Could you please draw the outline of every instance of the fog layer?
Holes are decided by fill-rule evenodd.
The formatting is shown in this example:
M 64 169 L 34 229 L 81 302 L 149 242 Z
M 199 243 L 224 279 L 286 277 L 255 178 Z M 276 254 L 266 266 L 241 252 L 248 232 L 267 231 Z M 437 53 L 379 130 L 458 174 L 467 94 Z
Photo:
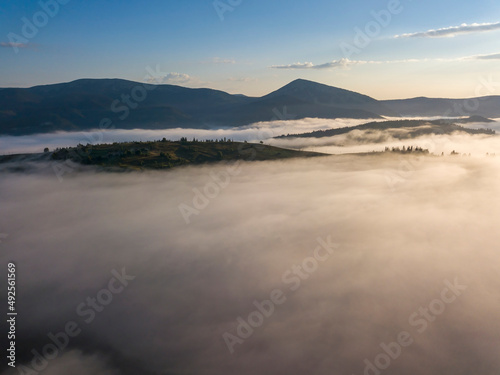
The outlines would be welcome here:
M 44 374 L 281 374 L 452 374 L 496 374 L 500 366 L 498 352 L 500 293 L 498 237 L 500 161 L 495 158 L 430 157 L 424 158 L 379 156 L 375 157 L 336 156 L 281 162 L 258 162 L 183 168 L 161 173 L 110 174 L 87 172 L 68 174 L 62 182 L 50 173 L 0 174 L 1 265 L 14 261 L 17 267 L 17 364 L 32 369 L 38 365 Z M 66 349 L 36 362 L 36 353 L 44 353 L 53 335 L 64 332 L 73 321 Z M 2 375 L 19 373 L 5 368 Z M 91 309 L 88 298 L 98 302 Z
M 92 144 L 137 141 L 150 141 L 165 138 L 175 140 L 185 137 L 189 139 L 196 138 L 202 140 L 228 138 L 238 141 L 259 141 L 289 133 L 301 133 L 340 127 L 359 125 L 369 120 L 341 119 L 323 119 L 309 118 L 298 120 L 281 120 L 257 123 L 242 127 L 219 129 L 185 129 L 181 128 L 160 130 L 147 130 L 143 129 L 127 130 L 122 129 L 85 131 L 86 132 L 62 132 L 21 136 L 0 136 L 0 154 L 42 152 L 46 146 L 52 149 L 59 147 L 71 147 L 80 144 Z

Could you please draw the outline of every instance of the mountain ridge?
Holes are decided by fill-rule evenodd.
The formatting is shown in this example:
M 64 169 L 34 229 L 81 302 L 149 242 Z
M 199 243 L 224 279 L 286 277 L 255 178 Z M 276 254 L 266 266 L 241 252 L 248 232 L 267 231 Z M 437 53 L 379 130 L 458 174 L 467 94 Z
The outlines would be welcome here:
M 112 79 L 81 79 L 64 83 L 34 86 L 30 88 L 5 88 L 0 91 L 0 134 L 19 135 L 60 131 L 78 131 L 99 128 L 104 119 L 110 119 L 113 127 L 125 129 L 138 128 L 150 129 L 181 128 L 208 128 L 246 125 L 262 121 L 298 119 L 307 117 L 377 119 L 390 111 L 376 100 L 365 95 L 301 79 L 293 81 L 281 88 L 261 97 L 250 97 L 242 95 L 233 95 L 223 91 L 206 88 L 187 88 L 182 86 L 162 84 L 158 85 L 111 78 Z
M 460 99 L 437 98 L 427 97 L 420 97 L 405 99 L 399 99 L 383 100 L 379 101 L 394 111 L 400 116 L 432 116 L 455 117 L 476 115 L 491 118 L 496 118 L 500 117 L 500 95 L 485 96 Z
M 268 94 L 258 97 L 251 97 L 208 88 L 189 88 L 177 85 L 142 83 L 115 78 L 84 78 L 69 82 L 35 86 L 28 88 L 0 88 L 0 135 L 22 135 L 60 131 L 79 131 L 116 128 L 123 129 L 213 128 L 242 126 L 257 122 L 309 118 L 325 118 L 380 119 L 384 117 L 425 116 L 462 116 L 468 105 L 477 104 L 477 111 L 467 114 L 489 117 L 500 117 L 500 96 L 466 99 L 445 99 L 421 97 L 412 99 L 378 100 L 360 93 L 299 78 Z

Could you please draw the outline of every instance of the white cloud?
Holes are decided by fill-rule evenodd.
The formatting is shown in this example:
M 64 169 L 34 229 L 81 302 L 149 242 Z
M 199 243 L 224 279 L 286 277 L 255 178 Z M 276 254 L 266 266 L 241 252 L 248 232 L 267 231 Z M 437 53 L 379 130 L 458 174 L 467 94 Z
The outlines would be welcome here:
M 157 84 L 167 84 L 187 86 L 201 85 L 205 83 L 196 77 L 191 76 L 187 74 L 175 72 L 171 72 L 161 77 L 155 77 L 148 80 L 147 82 Z
M 379 62 L 366 61 L 362 61 L 350 60 L 346 58 L 341 58 L 343 59 L 335 60 L 322 64 L 316 65 L 310 62 L 300 63 L 300 62 L 292 64 L 286 65 L 279 65 L 271 66 L 271 68 L 276 69 L 315 69 L 319 70 L 324 69 L 341 68 L 345 68 L 350 66 L 371 63 L 377 63 Z
M 500 22 L 495 23 L 490 23 L 476 24 L 478 23 L 468 24 L 464 23 L 459 26 L 453 26 L 434 30 L 434 29 L 429 30 L 424 32 L 408 33 L 394 36 L 396 38 L 407 38 L 420 37 L 433 38 L 450 37 L 454 37 L 460 34 L 465 34 L 481 32 L 485 32 L 497 30 L 500 30 Z
M 394 60 L 384 61 L 362 60 L 351 60 L 344 58 L 338 60 L 334 60 L 330 62 L 325 63 L 316 65 L 312 63 L 308 62 L 304 63 L 298 63 L 286 65 L 282 65 L 272 66 L 269 68 L 278 69 L 311 69 L 320 70 L 327 69 L 348 68 L 352 66 L 372 64 L 387 64 L 408 63 L 421 62 L 425 61 L 429 61 L 429 59 L 412 59 Z
M 288 70 L 301 69 L 305 70 L 310 69 L 317 70 L 328 69 L 347 68 L 352 66 L 372 64 L 397 64 L 412 63 L 433 62 L 431 61 L 440 62 L 450 62 L 470 60 L 500 60 L 500 53 L 495 54 L 477 55 L 454 58 L 439 58 L 429 59 L 431 58 L 415 59 L 387 60 L 383 61 L 365 60 L 350 60 L 345 58 L 338 60 L 316 65 L 310 62 L 289 64 L 290 65 L 276 65 L 269 67 L 273 69 L 290 69 Z
M 187 74 L 173 72 L 168 74 L 163 78 L 164 83 L 184 84 L 189 83 L 192 79 L 192 77 Z
M 306 63 L 297 63 L 285 65 L 279 65 L 271 66 L 271 68 L 278 69 L 309 69 L 314 68 L 315 65 L 313 63 L 309 62 L 304 62 Z

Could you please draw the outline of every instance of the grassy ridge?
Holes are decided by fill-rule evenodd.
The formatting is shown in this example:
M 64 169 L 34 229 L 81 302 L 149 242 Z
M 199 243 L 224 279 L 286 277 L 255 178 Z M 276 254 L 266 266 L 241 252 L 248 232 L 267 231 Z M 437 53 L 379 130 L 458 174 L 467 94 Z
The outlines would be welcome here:
M 59 149 L 52 153 L 51 159 L 62 161 L 68 160 L 87 165 L 94 165 L 107 168 L 130 169 L 134 170 L 149 169 L 166 169 L 184 165 L 224 161 L 247 160 L 273 160 L 300 157 L 308 157 L 321 156 L 325 154 L 284 149 L 260 144 L 225 141 L 172 141 L 164 140 L 162 141 L 117 143 L 94 145 L 80 145 L 76 147 Z
M 373 122 L 357 126 L 315 131 L 308 133 L 283 135 L 274 138 L 315 138 L 330 137 L 348 133 L 355 130 L 372 131 L 385 131 L 393 129 L 407 130 L 404 132 L 391 134 L 394 138 L 409 139 L 420 136 L 434 134 L 451 134 L 455 132 L 461 132 L 469 134 L 481 134 L 494 135 L 495 131 L 491 129 L 473 129 L 464 127 L 453 123 L 447 120 L 436 120 L 432 121 L 424 120 L 398 120 L 394 121 Z

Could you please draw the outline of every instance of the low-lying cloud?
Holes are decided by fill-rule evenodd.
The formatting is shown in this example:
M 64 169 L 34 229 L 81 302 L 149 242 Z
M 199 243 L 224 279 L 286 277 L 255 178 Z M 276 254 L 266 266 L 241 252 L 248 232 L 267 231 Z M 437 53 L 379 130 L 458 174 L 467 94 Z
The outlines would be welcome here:
M 448 155 L 453 152 L 479 157 L 497 153 L 500 147 L 500 137 L 482 134 L 471 135 L 460 132 L 455 132 L 451 134 L 429 134 L 416 137 L 410 136 L 412 128 L 406 129 L 391 129 L 383 131 L 377 130 L 355 130 L 331 137 L 311 138 L 282 138 L 270 140 L 266 143 L 278 147 L 320 152 L 328 154 L 340 154 L 376 152 L 384 151 L 385 147 L 394 148 L 401 148 L 410 146 L 422 148 L 437 156 L 443 154 Z M 498 128 L 490 123 L 469 125 L 472 128 Z
M 225 138 L 240 141 L 275 143 L 270 138 L 290 134 L 295 134 L 346 127 L 351 127 L 374 121 L 384 121 L 385 119 L 370 120 L 364 119 L 329 119 L 307 118 L 298 120 L 280 120 L 255 123 L 247 126 L 221 129 L 186 129 L 182 128 L 158 130 L 147 130 L 143 129 L 127 130 L 122 129 L 110 130 L 100 130 L 80 132 L 62 132 L 21 136 L 0 136 L 0 154 L 35 153 L 41 153 L 47 146 L 50 150 L 63 147 L 73 147 L 79 144 L 89 144 L 93 145 L 103 143 L 142 141 L 152 141 L 164 138 L 175 140 L 186 137 L 190 140 L 194 138 L 201 140 Z M 500 132 L 500 122 L 493 123 L 476 123 L 466 125 L 474 128 L 491 128 Z M 278 114 L 287 114 L 289 109 L 285 107 L 281 110 L 276 108 Z M 395 120 L 401 118 L 387 118 L 387 120 Z M 430 121 L 438 117 L 428 117 Z
M 0 232 L 8 234 L 1 243 L 0 264 L 17 263 L 18 310 L 17 365 L 31 366 L 34 354 L 51 342 L 47 334 L 60 332 L 73 320 L 81 330 L 41 373 L 54 375 L 179 374 L 363 374 L 368 366 L 385 366 L 382 374 L 494 374 L 500 367 L 496 344 L 500 331 L 496 323 L 500 304 L 497 265 L 500 261 L 496 225 L 500 211 L 499 192 L 500 159 L 492 158 L 381 156 L 341 156 L 239 164 L 239 173 L 227 176 L 228 165 L 222 164 L 151 173 L 110 174 L 90 171 L 69 175 L 61 182 L 51 173 L 2 173 L 0 180 Z M 286 299 L 230 352 L 224 334 L 241 337 L 241 320 L 249 322 L 258 302 L 269 300 L 273 290 L 281 289 Z M 122 291 L 104 299 L 115 269 L 134 277 Z M 78 306 L 95 297 L 101 304 L 89 324 L 78 311 Z M 315 264 L 312 258 L 327 254 L 317 250 L 319 238 L 337 245 L 329 257 Z M 402 332 L 406 332 L 413 341 L 393 358 L 383 353 L 388 344 L 394 354 Z M 181 204 L 199 207 L 187 225 L 178 209 Z M 17 373 L 4 368 L 2 375 Z
M 220 139 L 225 137 L 237 141 L 259 141 L 290 133 L 298 133 L 342 127 L 360 125 L 371 120 L 335 119 L 321 119 L 310 118 L 298 120 L 281 120 L 257 123 L 242 127 L 219 129 L 186 129 L 182 128 L 159 130 L 146 130 L 142 129 L 128 130 L 119 129 L 113 130 L 100 130 L 81 132 L 62 132 L 21 136 L 0 136 L 0 154 L 10 154 L 32 152 L 42 152 L 46 146 L 51 150 L 58 147 L 71 147 L 80 144 L 92 144 L 135 141 L 150 141 L 165 138 L 173 140 L 177 140 L 184 136 L 190 139 L 194 138 L 202 140 L 209 139 Z M 275 108 L 279 115 L 281 110 L 287 114 L 286 107 L 282 109 Z

